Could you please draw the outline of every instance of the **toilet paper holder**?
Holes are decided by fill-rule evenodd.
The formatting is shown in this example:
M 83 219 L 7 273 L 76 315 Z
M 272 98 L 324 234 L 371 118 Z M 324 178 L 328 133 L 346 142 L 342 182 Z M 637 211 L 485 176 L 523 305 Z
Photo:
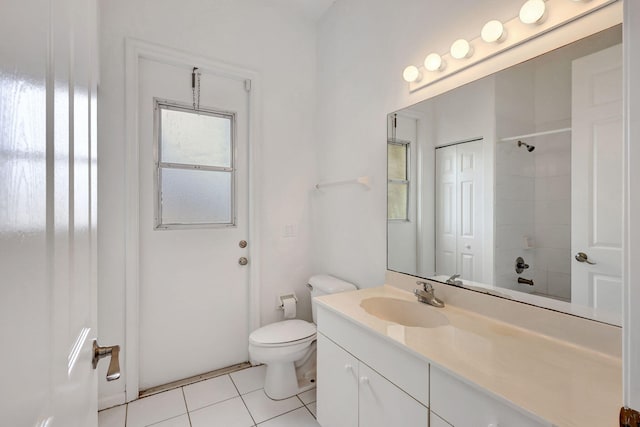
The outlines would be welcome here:
M 294 300 L 297 305 L 298 299 L 294 292 L 290 294 L 284 294 L 279 296 L 279 300 L 280 302 L 278 306 L 278 307 L 280 310 L 284 310 L 284 301 L 288 299 L 294 299 Z

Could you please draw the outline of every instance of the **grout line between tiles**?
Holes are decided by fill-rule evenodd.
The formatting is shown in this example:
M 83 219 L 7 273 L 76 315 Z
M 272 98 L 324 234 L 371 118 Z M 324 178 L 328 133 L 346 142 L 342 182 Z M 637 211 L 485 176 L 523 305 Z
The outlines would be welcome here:
M 189 426 L 192 427 L 192 423 L 190 417 L 190 413 L 188 405 L 186 400 L 186 396 L 184 390 L 184 386 L 180 388 L 183 396 L 184 404 L 185 402 L 185 407 L 189 423 Z
M 259 426 L 261 424 L 266 423 L 266 422 L 282 416 L 300 409 L 305 406 L 304 404 L 300 407 L 298 407 L 283 413 L 273 417 L 267 419 L 262 421 L 258 424 L 255 425 Z
M 230 374 L 229 376 L 230 378 L 232 383 L 236 389 L 240 398 L 243 403 L 253 422 L 253 425 L 256 426 L 257 424 L 247 405 L 242 396 L 237 386 L 233 380 L 233 379 Z
M 314 419 L 317 419 L 313 412 L 310 409 L 307 405 L 304 405 L 304 406 Z

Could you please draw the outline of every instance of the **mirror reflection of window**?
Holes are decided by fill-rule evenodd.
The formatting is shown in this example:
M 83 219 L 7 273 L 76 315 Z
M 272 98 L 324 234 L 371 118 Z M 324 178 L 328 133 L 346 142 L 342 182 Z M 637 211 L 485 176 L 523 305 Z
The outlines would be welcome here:
M 408 159 L 409 155 L 409 142 L 388 142 L 388 220 L 409 220 L 408 215 L 409 193 Z
M 389 178 L 388 269 L 443 282 L 456 273 L 469 288 L 548 307 L 567 307 L 565 311 L 613 324 L 620 324 L 621 295 L 622 150 L 621 59 L 622 27 L 618 25 L 389 115 L 388 170 Z M 399 140 L 412 138 L 400 136 L 400 120 L 411 116 L 416 136 L 405 152 Z M 402 188 L 404 172 L 412 184 Z M 401 228 L 402 220 L 413 225 Z M 483 143 L 468 143 L 479 137 Z

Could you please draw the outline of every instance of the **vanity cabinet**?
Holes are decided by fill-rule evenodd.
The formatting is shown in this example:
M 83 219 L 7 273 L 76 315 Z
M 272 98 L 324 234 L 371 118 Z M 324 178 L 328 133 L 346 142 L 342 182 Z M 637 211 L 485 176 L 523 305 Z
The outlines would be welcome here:
M 552 424 L 544 423 L 513 408 L 482 391 L 467 384 L 449 374 L 444 372 L 431 364 L 430 376 L 431 386 L 431 397 L 430 408 L 432 412 L 431 427 L 446 427 L 450 425 L 454 427 L 508 427 L 512 426 L 523 427 L 550 427 Z
M 318 333 L 317 371 L 319 379 L 317 391 L 318 395 L 318 404 L 317 411 L 319 424 L 329 427 L 385 427 L 396 425 L 406 427 L 428 427 L 428 409 L 370 367 L 323 335 Z

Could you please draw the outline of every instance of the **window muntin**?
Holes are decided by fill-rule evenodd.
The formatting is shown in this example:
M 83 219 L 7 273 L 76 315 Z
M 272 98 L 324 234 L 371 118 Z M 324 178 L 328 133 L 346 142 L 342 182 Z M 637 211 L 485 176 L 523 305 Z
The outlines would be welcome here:
M 409 203 L 409 188 L 410 184 L 409 177 L 410 142 L 394 139 L 390 139 L 387 144 L 388 152 L 388 194 L 387 196 L 388 220 L 393 221 L 408 221 Z
M 235 138 L 235 114 L 201 108 L 196 111 L 189 106 L 156 99 L 155 117 L 157 134 L 156 139 L 156 213 L 155 223 L 157 229 L 178 228 L 235 226 L 235 166 L 234 162 Z

